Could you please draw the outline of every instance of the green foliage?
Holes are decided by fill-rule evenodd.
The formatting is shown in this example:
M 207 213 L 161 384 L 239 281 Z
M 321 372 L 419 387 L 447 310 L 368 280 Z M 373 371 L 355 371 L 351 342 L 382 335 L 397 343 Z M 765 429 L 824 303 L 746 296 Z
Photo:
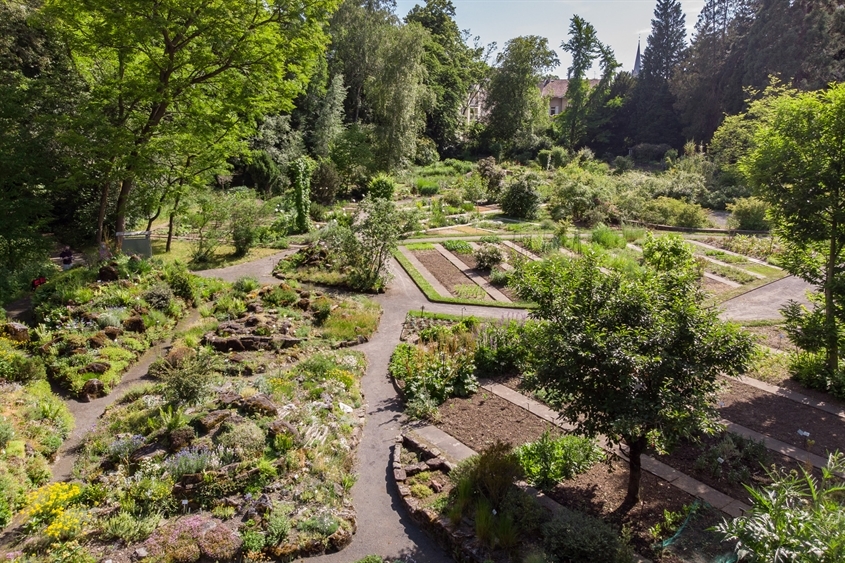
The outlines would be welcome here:
M 591 240 L 606 249 L 626 248 L 627 243 L 626 239 L 616 231 L 600 222 L 593 230 L 591 234 Z
M 497 245 L 484 243 L 473 254 L 479 269 L 486 270 L 491 270 L 500 264 L 504 261 L 504 256 L 501 250 Z
M 733 229 L 746 230 L 767 231 L 770 226 L 767 215 L 769 210 L 769 204 L 755 197 L 750 197 L 746 198 L 739 198 L 732 203 L 727 205 L 727 209 L 731 212 L 728 222 L 728 226 Z
M 516 449 L 516 453 L 528 482 L 543 489 L 552 489 L 561 481 L 571 479 L 577 475 L 585 472 L 596 463 L 603 459 L 603 452 L 594 440 L 578 436 L 566 435 L 554 439 L 548 429 L 537 441 L 523 445 Z
M 266 293 L 262 296 L 262 300 L 265 304 L 276 307 L 281 306 L 289 306 L 294 304 L 300 300 L 299 294 L 295 290 L 285 283 L 281 283 L 270 291 Z
M 433 400 L 436 406 L 452 396 L 469 396 L 477 389 L 478 383 L 476 378 L 472 351 L 474 347 L 472 335 L 464 334 L 446 336 L 438 340 L 435 346 L 430 349 L 402 343 L 395 349 L 390 361 L 389 372 L 403 387 L 403 391 L 409 403 L 420 397 Z
M 845 471 L 845 459 L 841 453 L 831 454 L 820 481 L 803 467 L 800 473 L 770 471 L 771 484 L 759 489 L 746 486 L 754 506 L 745 515 L 729 522 L 725 521 L 715 528 L 726 541 L 737 541 L 736 551 L 740 559 L 746 558 L 752 561 L 805 561 L 815 563 L 831 563 L 842 560 L 845 555 L 845 510 L 843 504 L 843 494 L 845 486 L 841 476 Z
M 446 240 L 441 243 L 444 248 L 449 251 L 454 253 L 463 254 L 472 254 L 473 252 L 471 245 L 468 242 L 460 240 L 451 240 Z
M 694 204 L 671 198 L 661 196 L 654 200 L 646 203 L 640 216 L 643 222 L 689 228 L 700 228 L 706 226 L 709 222 L 706 212 L 700 205 Z
M 195 276 L 188 272 L 187 268 L 182 263 L 174 262 L 166 265 L 164 269 L 164 279 L 170 288 L 174 295 L 183 299 L 190 305 L 194 304 L 198 296 L 198 285 Z
M 294 192 L 294 206 L 296 214 L 295 221 L 295 233 L 301 233 L 308 232 L 310 227 L 309 222 L 311 168 L 311 161 L 305 158 L 299 158 L 291 164 L 290 168 L 291 180 Z
M 107 519 L 103 525 L 101 533 L 104 539 L 111 540 L 121 540 L 127 544 L 139 542 L 146 539 L 151 535 L 158 525 L 162 518 L 162 514 L 156 513 L 146 516 L 140 517 L 125 511 L 120 511 L 118 514 Z
M 504 214 L 514 218 L 531 219 L 535 217 L 539 209 L 540 201 L 540 195 L 538 190 L 542 181 L 539 175 L 530 172 L 522 175 L 508 185 L 500 201 L 502 210 Z
M 505 373 L 510 373 L 523 366 L 523 362 L 527 359 L 528 348 L 523 344 L 527 325 L 514 321 L 501 324 L 486 324 L 479 334 L 476 341 L 475 361 L 479 375 L 490 376 Z
M 237 279 L 234 283 L 232 287 L 234 291 L 243 294 L 248 294 L 260 288 L 261 284 L 253 277 L 242 277 Z
M 154 309 L 161 311 L 167 311 L 170 307 L 175 294 L 168 285 L 162 284 L 157 284 L 152 287 L 146 292 L 143 295 L 143 299 Z
M 392 200 L 397 185 L 391 176 L 384 174 L 379 174 L 370 180 L 368 187 L 368 193 L 374 198 Z
M 164 384 L 164 391 L 168 400 L 176 404 L 194 405 L 199 403 L 208 395 L 217 376 L 217 360 L 213 352 L 202 350 L 198 354 L 186 358 L 176 366 L 165 365 L 159 377 Z
M 671 446 L 675 440 L 712 425 L 712 408 L 720 373 L 737 374 L 745 372 L 754 346 L 749 337 L 734 326 L 719 322 L 714 311 L 703 306 L 703 295 L 698 289 L 690 265 L 691 251 L 677 252 L 660 252 L 663 258 L 652 262 L 658 268 L 647 266 L 639 277 L 631 277 L 612 271 L 603 275 L 592 253 L 576 260 L 554 259 L 523 265 L 515 274 L 512 283 L 521 298 L 537 302 L 539 323 L 524 342 L 531 350 L 533 375 L 528 384 L 547 393 L 549 403 L 576 426 L 576 433 L 588 436 L 603 434 L 613 443 L 626 442 L 633 458 L 639 456 L 647 443 L 661 451 Z M 637 500 L 639 485 L 635 478 L 629 485 L 628 502 Z M 600 372 L 602 379 L 589 375 Z
M 550 563 L 579 563 L 583 561 L 593 561 L 597 563 L 629 563 L 633 561 L 633 551 L 621 539 L 614 529 L 603 521 L 591 516 L 563 508 L 554 519 L 543 527 L 543 537 L 544 547 Z
M 493 157 L 488 157 L 478 161 L 477 166 L 477 171 L 482 180 L 489 199 L 493 201 L 498 201 L 505 187 L 506 171 L 496 164 L 496 159 Z
M 732 433 L 726 433 L 719 442 L 705 450 L 695 463 L 697 469 L 706 471 L 716 479 L 725 479 L 732 483 L 747 483 L 751 481 L 752 471 L 768 465 L 770 457 L 767 448 L 763 443 Z
M 261 455 L 264 449 L 266 440 L 264 432 L 254 423 L 250 421 L 246 421 L 241 423 L 232 425 L 227 423 L 222 434 L 218 437 L 218 443 L 222 446 L 231 450 L 243 461 L 250 461 L 254 460 Z
M 268 515 L 266 523 L 266 544 L 272 547 L 279 545 L 287 539 L 291 529 L 291 524 L 288 515 L 288 510 L 282 503 L 276 503 Z

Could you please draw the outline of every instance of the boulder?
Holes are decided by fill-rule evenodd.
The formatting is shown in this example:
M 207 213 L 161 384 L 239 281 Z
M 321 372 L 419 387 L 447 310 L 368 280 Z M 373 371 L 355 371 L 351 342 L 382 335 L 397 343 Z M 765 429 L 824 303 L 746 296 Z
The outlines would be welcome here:
M 101 348 L 106 345 L 107 336 L 105 332 L 101 331 L 89 337 L 88 343 L 91 348 Z
M 196 436 L 194 429 L 191 427 L 183 427 L 171 431 L 169 435 L 170 451 L 175 453 L 189 446 Z
M 120 336 L 123 334 L 123 329 L 118 327 L 110 326 L 104 329 L 103 332 L 108 338 L 112 340 L 116 340 Z
M 222 407 L 237 407 L 241 405 L 242 398 L 239 394 L 229 391 L 225 391 L 218 394 L 218 404 Z
M 260 302 L 256 301 L 254 301 L 247 304 L 247 310 L 252 313 L 259 314 L 263 312 L 263 308 Z
M 275 336 L 272 340 L 276 348 L 281 349 L 285 349 L 294 347 L 301 343 L 304 339 L 287 336 Z
M 205 432 L 209 432 L 226 420 L 232 416 L 232 412 L 228 410 L 218 410 L 210 412 L 199 420 L 199 424 Z
M 80 397 L 85 401 L 89 401 L 106 395 L 105 386 L 99 379 L 94 378 L 86 381 L 80 392 Z
M 304 311 L 307 311 L 310 307 L 311 304 L 309 299 L 303 298 L 296 303 L 296 306 Z
M 143 333 L 146 331 L 146 327 L 144 321 L 142 317 L 136 315 L 129 318 L 123 321 L 123 327 L 127 332 Z
M 9 340 L 22 343 L 30 341 L 30 336 L 29 329 L 26 325 L 16 322 L 9 322 L 4 327 L 3 332 Z
M 247 411 L 254 414 L 259 414 L 265 416 L 275 416 L 278 414 L 278 410 L 276 406 L 268 396 L 264 394 L 256 394 L 243 400 L 243 408 Z
M 299 433 L 295 427 L 283 419 L 277 419 L 268 426 L 268 432 L 272 437 L 288 434 L 292 436 L 296 442 L 300 441 Z
M 108 362 L 100 361 L 102 362 L 93 362 L 87 365 L 80 370 L 83 373 L 92 373 L 96 374 L 101 375 L 105 373 L 109 370 L 111 366 Z M 88 381 L 94 381 L 93 379 Z
M 135 463 L 146 460 L 149 460 L 156 457 L 164 457 L 168 452 L 158 443 L 152 443 L 154 444 L 145 445 L 139 448 L 132 453 L 130 457 L 130 462 Z
M 102 266 L 99 270 L 97 280 L 104 282 L 109 282 L 116 281 L 120 278 L 117 269 L 112 264 L 108 264 Z
M 212 333 L 207 333 L 203 339 L 203 344 L 210 345 L 215 351 L 222 352 L 241 352 L 245 351 L 244 346 L 239 338 L 234 336 L 228 337 L 220 337 L 216 336 Z
M 176 346 L 171 349 L 164 358 L 167 364 L 172 367 L 179 367 L 183 364 L 185 360 L 193 357 L 197 354 L 194 350 L 185 346 Z

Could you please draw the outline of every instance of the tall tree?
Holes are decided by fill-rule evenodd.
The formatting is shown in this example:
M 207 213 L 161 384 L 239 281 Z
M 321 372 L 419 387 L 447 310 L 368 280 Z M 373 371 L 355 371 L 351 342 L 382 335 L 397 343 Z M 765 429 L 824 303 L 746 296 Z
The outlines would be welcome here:
M 790 92 L 756 102 L 768 106 L 755 133 L 753 149 L 740 161 L 740 167 L 762 198 L 770 204 L 777 231 L 787 246 L 786 268 L 792 273 L 819 287 L 824 296 L 823 311 L 823 345 L 829 378 L 840 371 L 840 340 L 845 319 L 845 268 L 842 261 L 845 248 L 845 123 L 845 85 L 839 84 L 825 91 L 802 93 Z
M 90 0 L 81 4 L 73 0 L 47 0 L 44 13 L 64 37 L 75 66 L 91 93 L 92 102 L 88 109 L 116 132 L 107 159 L 119 186 L 116 208 L 115 231 L 125 231 L 128 200 L 150 158 L 151 141 L 162 136 L 177 134 L 187 125 L 182 117 L 190 107 L 192 120 L 247 115 L 254 119 L 273 110 L 291 110 L 293 100 L 307 82 L 316 59 L 325 46 L 324 24 L 339 0 L 253 2 L 248 0 L 215 0 L 199 5 L 187 0 L 169 0 L 155 3 L 132 0 Z M 104 183 L 104 195 L 108 193 L 109 183 Z
M 674 107 L 675 99 L 670 90 L 670 81 L 684 55 L 686 44 L 685 16 L 678 0 L 658 0 L 651 23 L 652 27 L 642 59 L 642 68 L 633 96 L 635 115 L 631 136 L 636 142 L 665 143 L 678 147 L 682 144 L 681 126 Z
M 606 65 L 605 71 L 614 66 L 614 71 L 616 62 L 609 48 L 604 47 L 599 41 L 594 26 L 579 16 L 575 14 L 570 21 L 569 34 L 569 41 L 562 43 L 561 48 L 572 56 L 572 62 L 567 72 L 568 84 L 566 94 L 567 106 L 559 121 L 562 125 L 562 140 L 569 148 L 574 149 L 583 136 L 585 128 L 585 116 L 590 87 L 586 74 L 598 57 L 604 55 Z
M 453 151 L 458 141 L 458 136 L 463 120 L 461 111 L 471 86 L 480 81 L 484 70 L 481 49 L 468 46 L 466 34 L 461 32 L 455 21 L 455 9 L 451 0 L 426 0 L 424 6 L 415 6 L 405 18 L 406 22 L 416 22 L 429 32 L 429 39 L 425 44 L 425 64 L 427 72 L 426 83 L 432 96 L 432 102 L 426 114 L 426 135 L 434 141 L 441 153 Z
M 548 110 L 543 101 L 537 86 L 542 76 L 558 63 L 558 56 L 549 48 L 547 39 L 537 36 L 524 36 L 512 39 L 507 42 L 502 52 L 497 55 L 496 66 L 490 80 L 486 101 L 488 107 L 487 126 L 487 134 L 495 144 L 506 150 L 511 148 L 522 139 L 530 138 L 548 119 Z
M 525 342 L 532 350 L 532 373 L 527 383 L 546 392 L 546 397 L 564 419 L 575 425 L 575 432 L 587 436 L 605 435 L 611 444 L 625 444 L 628 448 L 630 475 L 624 509 L 632 508 L 639 498 L 642 454 L 648 445 L 665 452 L 677 440 L 712 428 L 719 373 L 742 374 L 754 348 L 751 340 L 736 327 L 719 321 L 715 310 L 704 305 L 704 295 L 697 286 L 699 273 L 692 252 L 680 237 L 651 238 L 644 246 L 645 268 L 642 275 L 632 276 L 614 271 L 602 273 L 595 255 L 572 261 L 564 258 L 529 264 L 517 270 L 513 281 L 520 297 L 539 304 L 533 315 L 540 320 L 536 328 L 531 330 Z

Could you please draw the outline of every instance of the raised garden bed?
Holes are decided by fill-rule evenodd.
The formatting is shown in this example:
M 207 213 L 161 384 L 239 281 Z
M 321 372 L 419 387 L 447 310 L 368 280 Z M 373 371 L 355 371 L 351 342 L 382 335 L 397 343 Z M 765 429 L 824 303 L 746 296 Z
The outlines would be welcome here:
M 413 251 L 414 255 L 433 276 L 453 295 L 461 297 L 461 293 L 467 291 L 467 288 L 474 288 L 481 289 L 471 280 L 436 250 Z M 473 290 L 473 296 L 464 298 L 470 298 L 482 301 L 493 301 L 482 289 L 481 292 Z

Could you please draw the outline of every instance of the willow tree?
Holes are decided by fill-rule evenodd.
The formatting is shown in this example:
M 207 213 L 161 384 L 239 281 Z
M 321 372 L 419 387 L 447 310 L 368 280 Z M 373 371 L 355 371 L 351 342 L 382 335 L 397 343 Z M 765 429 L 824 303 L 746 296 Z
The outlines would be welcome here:
M 104 206 L 113 183 L 118 188 L 115 231 L 125 231 L 128 201 L 153 154 L 156 138 L 179 134 L 188 125 L 184 116 L 190 112 L 190 120 L 218 120 L 230 115 L 231 125 L 255 123 L 260 116 L 291 110 L 293 101 L 307 83 L 315 61 L 325 48 L 324 25 L 340 0 L 210 0 L 201 4 L 190 0 L 46 0 L 43 11 L 49 23 L 62 34 L 75 66 L 91 94 L 85 113 L 113 129 L 108 151 L 99 157 L 108 162 L 110 180 L 102 183 Z M 99 238 L 103 237 L 104 209 L 100 212 Z M 248 131 L 232 128 L 233 134 L 243 138 Z

